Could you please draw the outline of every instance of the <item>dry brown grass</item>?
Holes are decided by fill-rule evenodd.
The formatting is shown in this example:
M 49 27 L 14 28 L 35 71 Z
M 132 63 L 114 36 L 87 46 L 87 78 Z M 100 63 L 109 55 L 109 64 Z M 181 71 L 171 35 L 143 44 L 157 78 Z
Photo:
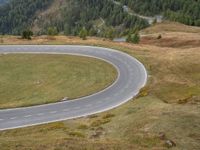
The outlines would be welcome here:
M 180 48 L 185 48 L 183 49 L 189 48 L 200 47 L 200 34 L 198 33 L 190 33 L 176 32 L 172 32 L 170 33 L 158 33 L 142 37 L 141 44 L 152 45 L 153 45 L 161 47 L 165 47 Z M 160 34 L 162 37 L 161 39 L 157 39 L 157 38 Z
M 165 33 L 166 32 L 179 32 L 194 33 L 200 33 L 200 29 L 199 27 L 189 26 L 176 22 L 172 22 L 166 21 L 162 23 L 157 23 L 157 24 L 151 27 L 144 30 L 143 29 L 143 33 L 149 34 L 157 32 Z
M 200 47 L 200 28 L 196 27 L 192 27 L 184 25 L 179 23 L 170 22 L 167 22 L 163 23 L 159 23 L 153 26 L 142 31 L 141 30 L 142 37 L 141 44 L 149 45 L 153 45 L 161 47 L 181 48 L 184 49 L 189 48 Z M 161 39 L 157 39 L 160 34 L 162 37 Z

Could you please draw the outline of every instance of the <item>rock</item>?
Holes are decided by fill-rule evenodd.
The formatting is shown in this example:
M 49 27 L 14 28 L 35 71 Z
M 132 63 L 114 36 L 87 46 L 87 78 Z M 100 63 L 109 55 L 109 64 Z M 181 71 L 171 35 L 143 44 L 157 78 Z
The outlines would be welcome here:
M 101 131 L 97 131 L 91 135 L 90 138 L 101 138 L 99 137 L 103 134 L 102 133 Z
M 160 140 L 165 140 L 166 138 L 166 136 L 164 132 L 160 132 L 159 135 Z
M 171 147 L 175 147 L 176 145 L 176 143 L 171 140 L 166 140 L 165 143 L 166 147 L 171 148 Z
M 61 101 L 67 101 L 68 99 L 68 97 L 64 97 Z

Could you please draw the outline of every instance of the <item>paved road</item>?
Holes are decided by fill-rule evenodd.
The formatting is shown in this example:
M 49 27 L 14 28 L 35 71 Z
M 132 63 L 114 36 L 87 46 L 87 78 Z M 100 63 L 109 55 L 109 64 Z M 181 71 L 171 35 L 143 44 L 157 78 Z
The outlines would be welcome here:
M 123 7 L 124 11 L 125 12 L 126 12 L 130 15 L 139 17 L 139 18 L 147 20 L 149 24 L 153 24 L 153 23 L 156 18 L 156 21 L 160 23 L 161 22 L 163 21 L 163 16 L 161 15 L 156 15 L 151 17 L 149 16 L 145 16 L 135 13 L 132 9 L 131 11 L 131 7 L 130 9 L 127 5 L 124 5 L 120 2 L 114 0 L 110 0 L 115 4 Z
M 109 87 L 102 91 L 92 95 L 74 100 L 44 105 L 23 108 L 9 109 L 0 110 L 0 130 L 3 130 L 17 128 L 35 125 L 64 120 L 81 117 L 109 110 L 118 106 L 126 102 L 135 96 L 139 91 L 145 84 L 147 79 L 147 74 L 145 69 L 143 65 L 138 61 L 134 58 L 122 52 L 110 49 L 97 47 L 83 46 L 37 46 L 29 45 L 27 46 L 0 46 L 0 53 L 48 53 L 81 55 L 99 58 L 104 60 L 110 63 L 115 66 L 118 71 L 118 77 L 116 81 Z

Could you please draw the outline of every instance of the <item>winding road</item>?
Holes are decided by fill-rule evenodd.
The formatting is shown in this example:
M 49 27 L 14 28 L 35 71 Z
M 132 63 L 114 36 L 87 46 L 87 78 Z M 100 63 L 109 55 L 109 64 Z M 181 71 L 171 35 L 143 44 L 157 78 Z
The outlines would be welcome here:
M 136 96 L 141 88 L 145 86 L 147 79 L 147 73 L 143 65 L 139 61 L 125 53 L 115 50 L 106 48 L 86 46 L 74 46 L 70 45 L 50 46 L 45 45 L 41 46 L 27 45 L 11 45 L 7 46 L 0 46 L 0 54 L 15 53 L 36 53 L 40 54 L 44 53 L 53 54 L 65 54 L 86 56 L 93 57 L 103 60 L 113 65 L 117 69 L 118 73 L 118 77 L 116 81 L 110 86 L 102 91 L 86 97 L 84 97 L 74 100 L 42 105 L 37 106 L 20 108 L 10 109 L 6 109 L 0 110 L 0 130 L 4 130 L 17 128 L 42 124 L 59 121 L 81 117 L 86 116 L 105 111 L 109 110 L 118 106 L 126 102 Z

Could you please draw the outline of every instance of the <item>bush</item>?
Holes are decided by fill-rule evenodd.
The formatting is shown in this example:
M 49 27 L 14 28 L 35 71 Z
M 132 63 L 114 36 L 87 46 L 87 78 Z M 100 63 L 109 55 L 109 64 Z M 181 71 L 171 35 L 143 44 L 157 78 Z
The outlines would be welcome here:
M 137 94 L 137 98 L 144 97 L 148 95 L 149 94 L 149 90 L 148 87 L 143 87 L 140 91 L 138 95 Z
M 22 38 L 25 39 L 31 40 L 31 36 L 33 36 L 33 32 L 30 30 L 26 30 L 22 32 Z
M 58 31 L 56 27 L 49 27 L 48 30 L 48 35 L 50 36 L 54 36 L 58 34 Z
M 88 39 L 87 38 L 87 30 L 84 28 L 82 28 L 79 34 L 79 37 L 84 40 Z
M 160 33 L 157 38 L 157 39 L 161 39 L 162 37 L 162 35 Z
M 110 39 L 111 40 L 113 40 L 115 35 L 114 34 L 114 30 L 113 29 L 109 29 L 106 34 L 106 37 Z
M 138 33 L 133 33 L 135 34 L 129 34 L 126 40 L 127 42 L 137 44 L 140 42 L 140 37 Z

